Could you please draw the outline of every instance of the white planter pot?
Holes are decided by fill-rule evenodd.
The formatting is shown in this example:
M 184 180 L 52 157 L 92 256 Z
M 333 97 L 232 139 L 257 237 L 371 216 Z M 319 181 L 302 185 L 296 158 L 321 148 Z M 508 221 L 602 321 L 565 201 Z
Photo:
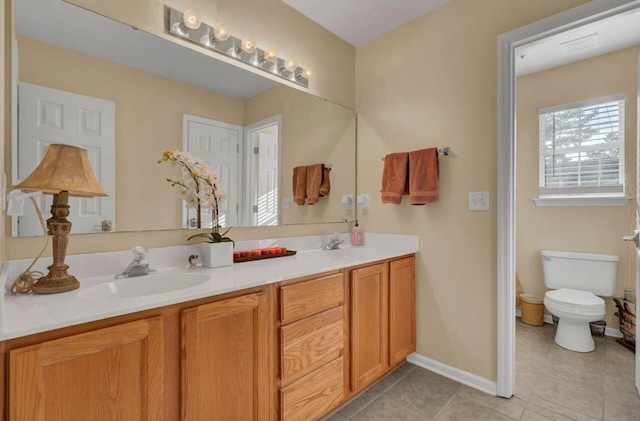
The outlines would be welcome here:
M 227 266 L 233 265 L 233 242 L 220 242 L 218 243 L 201 243 L 201 256 L 202 264 L 207 267 L 212 268 Z

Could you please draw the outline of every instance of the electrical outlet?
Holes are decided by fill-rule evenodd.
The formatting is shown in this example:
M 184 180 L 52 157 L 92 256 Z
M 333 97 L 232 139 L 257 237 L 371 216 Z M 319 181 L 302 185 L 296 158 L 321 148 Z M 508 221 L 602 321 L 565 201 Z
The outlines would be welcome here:
M 471 211 L 487 211 L 490 209 L 489 204 L 489 192 L 469 192 L 468 201 L 468 209 Z
M 289 209 L 290 207 L 290 198 L 288 197 L 283 197 L 282 200 L 282 209 Z

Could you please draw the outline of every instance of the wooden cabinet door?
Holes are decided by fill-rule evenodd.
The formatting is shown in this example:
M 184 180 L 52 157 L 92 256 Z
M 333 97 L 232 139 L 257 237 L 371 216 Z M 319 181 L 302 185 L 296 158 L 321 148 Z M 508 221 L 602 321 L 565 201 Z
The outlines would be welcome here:
M 388 367 L 388 272 L 386 263 L 381 263 L 351 271 L 351 388 L 353 392 L 360 390 L 384 373 Z
M 254 293 L 188 309 L 182 311 L 182 419 L 186 421 L 207 420 L 265 420 L 271 417 L 270 386 L 272 380 L 270 376 L 270 317 L 267 293 Z
M 124 324 L 12 350 L 9 354 L 9 419 L 18 421 L 81 420 L 164 420 L 164 352 L 162 318 L 156 317 Z
M 389 351 L 390 365 L 394 366 L 403 361 L 407 355 L 416 350 L 416 324 L 415 301 L 415 259 L 414 256 L 390 262 L 389 279 Z

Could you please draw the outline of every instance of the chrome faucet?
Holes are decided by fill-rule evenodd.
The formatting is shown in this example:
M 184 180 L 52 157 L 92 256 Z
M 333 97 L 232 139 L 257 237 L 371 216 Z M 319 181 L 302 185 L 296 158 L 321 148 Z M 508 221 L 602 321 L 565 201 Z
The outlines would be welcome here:
M 324 250 L 335 250 L 339 248 L 339 245 L 344 243 L 344 241 L 340 239 L 339 234 L 335 233 L 329 237 L 329 242 L 325 245 Z
M 151 273 L 156 273 L 157 271 L 153 269 L 149 269 L 149 263 L 146 257 L 148 250 L 147 248 L 140 246 L 136 246 L 131 250 L 134 256 L 133 260 L 129 264 L 125 270 L 121 273 L 116 275 L 115 278 L 133 277 L 138 276 L 147 275 Z

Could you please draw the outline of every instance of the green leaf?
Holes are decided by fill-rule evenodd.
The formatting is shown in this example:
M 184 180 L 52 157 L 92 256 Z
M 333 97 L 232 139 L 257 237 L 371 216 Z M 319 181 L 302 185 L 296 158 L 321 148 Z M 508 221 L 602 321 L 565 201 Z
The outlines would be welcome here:
M 211 237 L 211 234 L 207 233 L 197 233 L 199 234 L 195 234 L 187 238 L 187 241 L 199 237 L 203 239 L 207 242 L 216 242 L 218 241 L 214 241 Z

